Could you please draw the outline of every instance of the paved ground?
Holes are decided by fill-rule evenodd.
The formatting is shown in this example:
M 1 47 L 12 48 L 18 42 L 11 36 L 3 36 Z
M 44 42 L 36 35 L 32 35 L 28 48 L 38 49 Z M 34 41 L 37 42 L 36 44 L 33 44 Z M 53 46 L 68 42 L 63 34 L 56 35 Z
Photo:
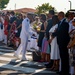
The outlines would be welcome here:
M 14 50 L 13 49 L 6 46 L 0 43 L 0 75 L 58 75 L 54 72 L 52 72 L 45 68 L 44 63 L 41 63 L 32 61 L 32 52 L 27 52 L 26 54 L 27 59 L 28 57 L 28 61 L 22 61 L 19 59 L 15 59 L 17 58 L 13 56 L 14 54 Z M 21 59 L 21 54 L 20 57 Z

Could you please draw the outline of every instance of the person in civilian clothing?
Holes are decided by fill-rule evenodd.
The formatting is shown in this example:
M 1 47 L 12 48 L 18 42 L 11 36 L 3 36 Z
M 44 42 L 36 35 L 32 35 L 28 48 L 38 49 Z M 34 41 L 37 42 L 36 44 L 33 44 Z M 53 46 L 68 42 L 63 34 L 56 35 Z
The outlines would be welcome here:
M 69 42 L 70 39 L 68 31 L 69 31 L 69 24 L 65 21 L 65 17 L 64 12 L 59 12 L 58 14 L 58 18 L 60 21 L 60 22 L 56 31 L 57 32 L 52 33 L 52 37 L 54 38 L 57 37 L 57 41 L 59 48 L 60 55 L 61 63 L 61 74 L 59 75 L 69 75 L 69 55 L 67 46 Z M 52 40 L 51 39 L 51 41 L 52 41 Z
M 15 34 L 16 40 L 15 38 L 16 42 L 15 40 L 16 43 L 16 47 L 17 46 L 20 44 L 20 35 L 22 27 L 22 24 L 23 18 L 22 14 L 19 14 L 16 21 L 17 25 L 16 26 L 16 36 Z
M 72 75 L 75 75 L 75 29 L 73 29 L 69 35 L 70 35 L 70 41 L 67 47 L 70 49 L 70 53 L 71 57 L 70 55 L 71 59 L 70 58 L 71 62 L 70 60 L 70 66 L 73 67 L 74 67 L 74 73 L 73 74 L 73 70 L 72 72 L 73 69 L 72 69 L 70 70 Z M 75 26 L 75 16 L 72 21 L 73 26 Z
M 41 28 L 39 34 L 38 42 L 38 46 L 41 52 L 41 57 L 42 57 L 40 61 L 43 61 L 41 62 L 45 61 L 44 58 L 45 60 L 45 55 L 46 54 L 42 53 L 42 44 L 45 33 L 46 27 L 47 26 L 46 23 L 46 15 L 45 14 L 41 14 L 40 16 L 40 20 L 42 23 Z
M 7 30 L 9 22 L 9 18 L 6 14 L 4 21 L 4 40 L 3 44 L 4 42 L 7 46 L 7 42 L 8 34 L 8 28 Z
M 46 28 L 46 33 L 47 41 L 49 41 L 49 38 L 50 34 L 49 36 L 49 31 L 53 25 L 52 21 L 52 17 L 53 17 L 55 13 L 54 14 L 54 10 L 50 10 L 48 16 L 48 22 L 47 20 L 48 24 Z M 45 64 L 46 68 L 48 68 L 52 67 L 53 64 L 53 60 L 49 60 L 51 61 L 47 64 Z M 51 47 L 49 43 L 50 48 L 51 50 Z
M 73 17 L 74 17 L 74 13 L 70 12 L 67 12 L 66 15 L 66 20 L 69 24 L 69 33 L 73 30 L 71 29 L 75 29 L 75 28 L 72 23 Z
M 50 34 L 50 39 L 51 40 L 52 39 L 51 44 L 50 42 L 51 48 L 51 58 L 49 59 L 54 60 L 54 62 L 52 68 L 50 68 L 50 70 L 57 71 L 59 70 L 59 58 L 60 60 L 59 48 L 57 42 L 57 38 L 56 36 L 53 40 L 52 38 Z M 51 34 L 55 32 L 58 27 L 58 22 L 59 22 L 57 14 L 56 16 L 55 14 L 52 18 L 53 25 L 51 29 L 50 28 L 49 33 Z
M 14 11 L 11 11 L 10 14 L 11 17 L 9 21 L 8 32 L 9 32 L 8 35 L 8 46 L 14 46 L 14 42 L 13 42 L 16 32 L 15 34 L 16 26 L 16 17 Z

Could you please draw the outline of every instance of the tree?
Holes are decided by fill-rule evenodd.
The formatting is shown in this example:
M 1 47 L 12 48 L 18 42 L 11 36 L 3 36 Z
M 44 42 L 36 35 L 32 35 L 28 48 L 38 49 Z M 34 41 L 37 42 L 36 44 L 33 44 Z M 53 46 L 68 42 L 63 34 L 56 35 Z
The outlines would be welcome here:
M 38 5 L 37 9 L 36 7 L 37 13 L 38 14 L 43 13 L 47 13 L 48 11 L 53 9 L 54 10 L 56 9 L 50 5 L 48 4 L 50 3 L 45 3 L 40 6 Z
M 3 10 L 1 9 L 6 8 L 6 6 L 9 2 L 9 0 L 0 0 L 0 9 Z

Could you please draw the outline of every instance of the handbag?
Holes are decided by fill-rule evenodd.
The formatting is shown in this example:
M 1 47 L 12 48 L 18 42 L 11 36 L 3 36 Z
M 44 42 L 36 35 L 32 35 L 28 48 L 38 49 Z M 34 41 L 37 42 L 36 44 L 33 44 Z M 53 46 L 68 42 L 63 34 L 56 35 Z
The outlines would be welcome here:
M 75 46 L 75 29 L 73 29 L 70 34 L 70 36 L 71 38 L 67 47 L 70 48 L 74 46 Z
M 41 60 L 41 52 L 39 51 L 33 51 L 32 53 L 33 61 L 37 61 Z
M 68 45 L 68 48 L 70 48 L 74 46 L 75 44 L 75 34 L 74 37 L 70 39 L 70 41 Z

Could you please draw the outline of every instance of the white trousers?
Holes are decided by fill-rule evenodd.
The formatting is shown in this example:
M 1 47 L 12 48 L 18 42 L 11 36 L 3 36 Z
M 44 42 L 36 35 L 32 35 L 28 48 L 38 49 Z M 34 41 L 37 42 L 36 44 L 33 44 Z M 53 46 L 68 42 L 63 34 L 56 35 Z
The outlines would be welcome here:
M 21 43 L 18 48 L 16 52 L 14 53 L 19 56 L 22 51 L 22 59 L 23 59 L 27 58 L 25 56 L 27 47 L 28 39 L 26 36 L 23 40 L 21 37 Z
M 3 29 L 0 28 L 0 41 L 3 41 L 4 39 L 4 33 Z
M 4 35 L 4 42 L 3 43 L 7 44 L 7 35 Z

